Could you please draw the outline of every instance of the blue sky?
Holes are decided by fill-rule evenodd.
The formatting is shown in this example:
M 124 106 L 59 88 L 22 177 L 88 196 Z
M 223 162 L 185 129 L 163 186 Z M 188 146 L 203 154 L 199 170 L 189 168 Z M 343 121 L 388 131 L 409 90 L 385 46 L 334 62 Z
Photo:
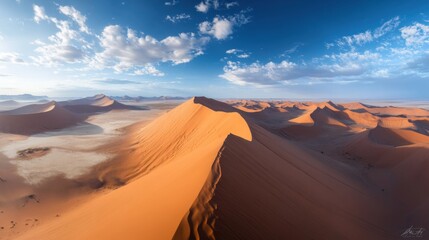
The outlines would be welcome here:
M 184 0 L 106 1 L 61 1 L 1 0 L 0 5 L 0 94 L 12 94 L 25 93 L 72 97 L 86 96 L 102 92 L 111 95 L 151 96 L 156 95 L 227 97 L 248 98 L 367 98 L 427 99 L 429 86 L 429 2 L 421 0 L 395 1 L 297 1 Z

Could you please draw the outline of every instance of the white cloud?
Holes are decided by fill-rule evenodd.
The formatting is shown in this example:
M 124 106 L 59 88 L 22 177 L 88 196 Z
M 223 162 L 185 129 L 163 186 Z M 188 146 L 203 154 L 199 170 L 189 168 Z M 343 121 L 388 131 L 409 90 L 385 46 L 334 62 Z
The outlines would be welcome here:
M 84 16 L 72 6 L 60 6 L 59 8 L 60 12 L 67 16 L 68 16 L 79 25 L 80 29 L 80 31 L 87 33 L 89 33 L 89 30 L 86 24 L 86 16 Z
M 130 29 L 125 30 L 116 24 L 105 27 L 100 37 L 100 44 L 103 48 L 103 52 L 97 53 L 92 65 L 96 67 L 112 67 L 118 71 L 125 71 L 130 69 L 146 67 L 150 64 L 161 62 L 171 62 L 175 64 L 187 63 L 197 56 L 203 54 L 203 46 L 208 42 L 208 38 L 196 38 L 193 33 L 182 33 L 177 36 L 170 36 L 160 41 L 148 35 L 143 35 L 139 36 L 134 30 Z
M 219 40 L 221 40 L 225 39 L 233 33 L 233 27 L 236 26 L 240 26 L 244 24 L 246 24 L 250 22 L 250 18 L 246 16 L 245 15 L 243 11 L 238 14 L 236 14 L 227 18 L 218 16 L 214 18 L 212 22 L 206 21 L 203 22 L 199 24 L 199 29 L 200 33 L 210 35 L 214 37 Z
M 12 52 L 0 52 L 0 62 L 9 63 L 22 63 L 25 61 L 21 58 L 20 58 L 18 53 Z
M 225 39 L 230 35 L 233 33 L 233 22 L 225 18 L 217 17 L 215 17 L 212 22 L 210 22 L 206 21 L 199 24 L 199 31 L 204 34 L 212 35 L 214 37 L 219 40 Z
M 230 49 L 225 52 L 228 54 L 234 54 L 241 51 L 242 50 L 236 49 Z
M 400 22 L 399 16 L 397 16 L 391 19 L 386 22 L 381 26 L 376 29 L 375 30 L 373 34 L 374 38 L 379 38 L 386 34 L 387 33 L 395 29 L 399 26 Z
M 34 19 L 38 24 L 43 20 L 55 24 L 55 25 L 59 31 L 48 37 L 49 43 L 45 43 L 39 40 L 34 41 L 33 43 L 38 46 L 35 50 L 40 55 L 31 57 L 37 64 L 52 66 L 58 63 L 72 63 L 77 62 L 83 59 L 85 50 L 90 48 L 89 44 L 84 39 L 80 34 L 80 33 L 72 28 L 72 23 L 68 21 L 62 20 L 46 15 L 44 8 L 37 5 L 33 5 L 34 15 Z M 86 18 L 78 11 L 73 7 L 66 7 L 60 6 L 59 11 L 65 15 L 70 17 L 73 21 L 77 22 L 81 31 L 89 34 L 89 31 L 85 24 Z
M 33 5 L 34 17 L 34 21 L 37 23 L 41 22 L 40 21 L 49 19 L 49 18 L 45 13 L 45 11 L 43 7 L 37 5 Z
M 242 59 L 250 57 L 250 54 L 244 53 L 242 54 L 237 55 L 238 58 L 242 58 Z
M 314 63 L 309 64 L 304 62 L 300 64 L 288 61 L 282 61 L 278 63 L 270 62 L 263 64 L 259 62 L 255 62 L 249 65 L 238 62 L 228 61 L 223 70 L 225 72 L 219 76 L 234 84 L 241 85 L 247 85 L 258 86 L 283 84 L 290 85 L 316 83 L 319 81 L 326 82 L 334 82 L 339 83 L 350 82 L 350 77 L 357 77 L 374 76 L 381 77 L 384 72 L 379 69 L 377 64 L 381 55 L 366 51 L 362 53 L 352 52 L 328 55 L 320 59 L 315 59 Z
M 225 3 L 226 8 L 229 9 L 235 6 L 238 6 L 239 4 L 239 3 L 235 1 L 233 2 L 229 2 Z
M 354 50 L 356 44 L 357 45 L 363 45 L 367 43 L 371 42 L 383 36 L 389 32 L 395 29 L 399 26 L 400 22 L 399 17 L 397 16 L 387 21 L 373 31 L 368 30 L 364 32 L 352 35 L 346 36 L 340 37 L 342 38 L 335 40 L 335 44 L 331 43 L 326 44 L 326 48 L 328 49 L 336 45 L 342 48 L 343 47 L 347 46 Z
M 425 43 L 429 43 L 429 26 L 419 23 L 412 24 L 414 25 L 404 27 L 400 29 L 401 33 L 401 37 L 405 40 L 405 44 L 408 46 L 417 46 L 421 45 Z
M 184 13 L 180 13 L 182 14 L 178 14 L 173 16 L 168 15 L 166 16 L 166 20 L 171 21 L 169 22 L 175 23 L 180 21 L 187 20 L 191 18 L 190 15 Z
M 250 53 L 247 53 L 242 50 L 238 49 L 230 49 L 226 51 L 227 54 L 231 54 L 237 56 L 238 58 L 242 58 L 242 59 L 250 57 Z
M 157 69 L 151 64 L 147 64 L 141 68 L 134 71 L 134 74 L 137 75 L 148 75 L 160 77 L 164 76 L 165 74 Z
M 201 2 L 197 5 L 195 7 L 198 12 L 207 13 L 210 7 L 210 3 L 207 1 L 205 2 Z
M 228 61 L 226 66 L 224 68 L 224 73 L 220 77 L 225 79 L 236 85 L 257 85 L 275 85 L 287 81 L 286 77 L 286 73 L 292 70 L 296 67 L 296 64 L 290 62 L 284 61 L 278 64 L 271 62 L 264 65 L 257 62 L 250 65 L 242 64 L 240 62 L 236 62 Z
M 219 0 L 204 0 L 206 1 L 202 1 L 198 4 L 195 7 L 198 12 L 207 13 L 212 6 L 214 9 L 218 9 L 220 5 L 219 2 Z
M 165 2 L 165 5 L 168 6 L 172 6 L 176 5 L 179 1 L 175 0 L 173 0 L 169 2 Z

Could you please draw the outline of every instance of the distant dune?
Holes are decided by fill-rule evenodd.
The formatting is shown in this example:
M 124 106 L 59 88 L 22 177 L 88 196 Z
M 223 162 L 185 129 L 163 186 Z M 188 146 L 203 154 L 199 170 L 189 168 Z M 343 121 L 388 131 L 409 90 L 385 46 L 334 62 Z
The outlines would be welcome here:
M 29 135 L 42 132 L 60 129 L 72 126 L 83 121 L 92 114 L 114 110 L 143 110 L 140 107 L 130 106 L 122 104 L 102 94 L 91 97 L 63 102 L 51 102 L 40 104 L 33 104 L 25 106 L 12 110 L 0 112 L 0 132 Z M 19 104 L 19 103 L 12 100 L 0 104 Z
M 71 126 L 83 120 L 83 118 L 67 110 L 60 106 L 55 102 L 50 102 L 45 104 L 37 104 L 25 106 L 14 110 L 0 112 L 0 131 L 2 132 L 18 134 L 32 134 L 46 131 L 59 129 Z
M 46 99 L 49 97 L 45 96 L 37 96 L 29 94 L 21 94 L 17 95 L 0 95 L 0 100 L 8 100 L 25 101 L 36 101 L 42 99 Z
M 128 96 L 124 95 L 126 96 L 111 96 L 112 99 L 119 101 L 134 101 L 138 102 L 143 101 L 158 101 L 175 100 L 185 100 L 190 98 L 178 97 L 171 96 L 147 97 L 140 96 L 134 97 Z
M 5 100 L 7 101 L 2 101 L 0 102 L 0 106 L 15 106 L 19 105 L 19 102 L 18 102 L 14 100 Z
M 121 110 L 119 109 L 128 110 L 141 110 L 141 108 L 133 106 L 129 106 L 118 102 L 108 97 L 103 94 L 99 94 L 92 97 L 83 98 L 83 99 L 72 100 L 60 102 L 58 104 L 69 110 L 73 112 L 80 113 L 88 113 L 105 112 L 113 110 Z

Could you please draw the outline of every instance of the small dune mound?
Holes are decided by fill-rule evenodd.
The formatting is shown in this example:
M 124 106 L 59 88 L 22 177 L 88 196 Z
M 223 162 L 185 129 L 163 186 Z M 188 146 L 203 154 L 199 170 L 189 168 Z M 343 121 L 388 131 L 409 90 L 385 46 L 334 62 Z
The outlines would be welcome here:
M 367 111 L 374 114 L 378 115 L 387 116 L 396 116 L 400 115 L 413 116 L 428 116 L 429 114 L 429 110 L 418 108 L 395 107 L 394 106 L 384 107 L 377 107 L 373 106 L 375 107 L 366 108 Z
M 365 109 L 373 107 L 373 106 L 361 103 L 362 102 L 349 102 L 351 103 L 347 103 L 339 104 L 340 106 L 346 109 L 354 110 L 358 110 Z
M 413 120 L 413 123 L 416 127 L 419 132 L 425 134 L 425 135 L 429 135 L 429 119 L 422 119 L 420 120 Z
M 398 117 L 380 117 L 379 120 L 378 125 L 382 126 L 380 127 L 400 129 L 401 128 L 414 128 L 414 124 L 411 122 L 410 122 L 408 118 Z
M 73 112 L 80 113 L 90 113 L 105 112 L 113 110 L 138 110 L 142 109 L 135 106 L 129 106 L 121 103 L 108 97 L 103 94 L 99 94 L 94 96 L 80 99 L 59 102 L 60 105 L 69 110 Z
M 325 124 L 343 127 L 347 127 L 347 124 L 351 124 L 352 122 L 348 117 L 347 115 L 340 111 L 339 110 L 335 111 L 328 107 L 325 107 L 322 109 L 318 107 L 311 115 L 311 116 L 315 123 L 315 125 L 321 124 Z
M 401 129 L 391 129 L 380 126 L 377 126 L 376 128 L 369 130 L 368 135 L 369 139 L 374 142 L 379 144 L 393 146 L 395 147 L 400 146 L 415 144 L 422 143 L 429 143 L 429 137 L 411 130 Z
M 34 104 L 25 106 L 12 110 L 1 112 L 0 111 L 0 115 L 23 115 L 36 114 L 46 112 L 48 112 L 52 110 L 56 107 L 57 103 L 53 101 L 48 103 L 42 104 Z
M 322 108 L 315 104 L 312 108 L 302 115 L 289 121 L 290 122 L 299 124 L 310 125 L 326 125 L 324 124 L 343 127 L 347 127 L 347 125 L 354 122 L 348 117 L 348 115 L 339 110 L 333 110 L 329 107 L 326 106 Z
M 14 100 L 5 100 L 7 101 L 2 101 L 0 102 L 0 106 L 15 106 L 19 105 L 19 102 L 18 102 Z
M 45 104 L 37 104 L 25 106 L 11 111 L 0 112 L 0 131 L 6 133 L 21 134 L 25 135 L 60 129 L 74 125 L 85 119 L 61 107 L 55 102 L 50 102 Z
M 261 101 L 249 100 L 241 100 L 237 101 L 230 101 L 232 106 L 236 108 L 245 112 L 259 112 L 267 108 L 269 108 L 271 107 L 269 103 Z
M 343 111 L 348 117 L 348 118 L 356 124 L 365 127 L 369 128 L 373 128 L 377 126 L 379 118 L 367 112 L 360 112 L 360 113 L 352 111 L 348 109 L 346 109 Z
M 299 124 L 308 125 L 312 125 L 314 124 L 314 120 L 311 116 L 311 114 L 319 107 L 315 106 L 313 106 L 308 109 L 308 110 L 298 117 L 297 117 L 293 119 L 289 120 L 289 122 Z

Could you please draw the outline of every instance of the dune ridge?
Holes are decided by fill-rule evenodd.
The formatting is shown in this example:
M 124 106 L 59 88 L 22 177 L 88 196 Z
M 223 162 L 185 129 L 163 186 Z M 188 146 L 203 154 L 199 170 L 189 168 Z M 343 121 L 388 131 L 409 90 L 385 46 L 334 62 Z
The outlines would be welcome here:
M 117 182 L 118 180 L 129 183 L 124 186 L 103 196 L 96 198 L 67 215 L 63 216 L 60 221 L 49 223 L 27 234 L 23 235 L 19 239 L 32 239 L 39 237 L 46 239 L 91 239 L 98 238 L 111 239 L 132 238 L 136 236 L 147 239 L 171 239 L 183 217 L 190 208 L 209 176 L 214 162 L 227 136 L 232 134 L 249 141 L 253 138 L 246 122 L 238 113 L 218 112 L 196 102 L 206 100 L 198 98 L 193 98 L 159 118 L 139 131 L 129 136 L 127 154 L 117 161 L 110 162 L 108 166 L 100 166 L 99 173 L 99 180 L 106 182 Z M 232 108 L 225 104 L 214 103 L 219 108 L 227 107 Z M 120 204 L 124 196 L 127 201 L 126 205 Z M 98 224 L 101 220 L 106 224 Z M 106 208 L 113 211 L 106 212 Z M 82 221 L 83 216 L 88 216 Z

